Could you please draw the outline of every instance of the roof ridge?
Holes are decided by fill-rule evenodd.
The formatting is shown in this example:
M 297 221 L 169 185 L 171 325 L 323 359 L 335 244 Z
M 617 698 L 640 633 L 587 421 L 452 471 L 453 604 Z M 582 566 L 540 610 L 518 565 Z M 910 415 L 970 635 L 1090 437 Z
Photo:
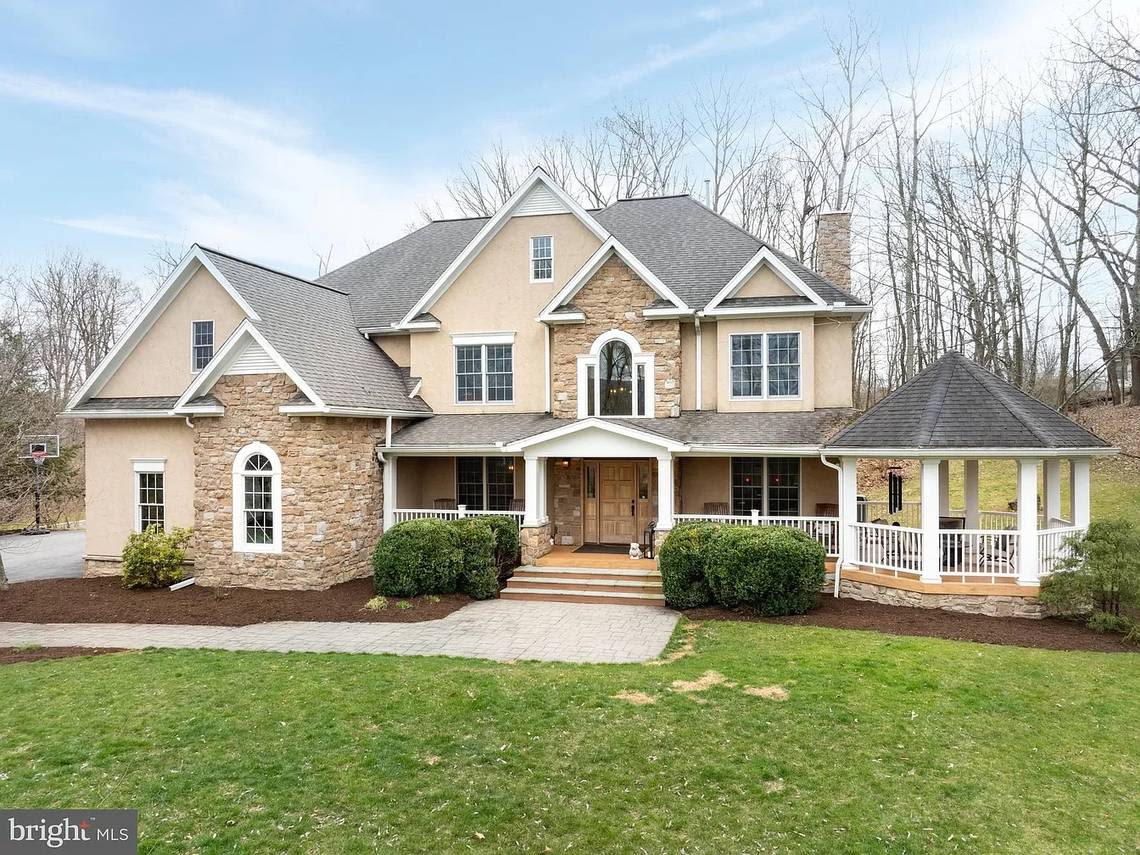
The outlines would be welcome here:
M 928 407 L 924 410 L 919 426 L 920 437 L 919 442 L 929 445 L 932 441 L 934 430 L 941 419 L 941 414 L 946 402 L 955 367 L 953 363 L 947 361 L 945 356 L 929 367 L 933 370 L 941 364 L 946 365 L 950 370 L 950 376 L 944 376 L 940 370 L 937 378 L 941 383 L 936 409 Z
M 219 255 L 236 262 L 249 265 L 299 282 L 323 289 L 348 297 L 348 293 L 341 290 L 273 267 L 241 257 L 232 254 L 200 243 L 196 243 L 199 249 Z
M 692 198 L 691 192 L 684 193 L 664 194 L 651 196 L 631 197 L 619 197 L 615 200 L 614 204 L 625 202 L 647 201 L 685 197 Z

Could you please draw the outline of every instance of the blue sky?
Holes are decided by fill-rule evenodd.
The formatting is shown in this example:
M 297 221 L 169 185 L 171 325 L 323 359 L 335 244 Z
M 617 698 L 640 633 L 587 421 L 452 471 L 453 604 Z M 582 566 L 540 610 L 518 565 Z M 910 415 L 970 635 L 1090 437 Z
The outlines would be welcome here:
M 812 76 L 825 58 L 823 22 L 843 28 L 847 3 L 783 3 L 719 0 L 696 4 L 666 2 L 480 3 L 253 2 L 123 3 L 75 0 L 0 0 L 0 269 L 30 265 L 47 253 L 75 246 L 141 280 L 153 246 L 164 241 L 179 247 L 197 241 L 311 276 L 319 250 L 341 263 L 403 234 L 419 203 L 445 198 L 444 182 L 462 160 L 499 139 L 521 147 L 543 136 L 577 130 L 618 102 L 662 104 L 685 97 L 697 84 L 722 75 L 748 83 L 762 105 L 783 118 L 798 75 Z M 882 61 L 889 75 L 902 68 L 908 45 L 933 69 L 948 61 L 960 69 L 985 59 L 1011 75 L 1020 75 L 1077 6 L 1063 0 L 924 4 L 883 0 L 854 4 L 855 15 L 878 29 Z

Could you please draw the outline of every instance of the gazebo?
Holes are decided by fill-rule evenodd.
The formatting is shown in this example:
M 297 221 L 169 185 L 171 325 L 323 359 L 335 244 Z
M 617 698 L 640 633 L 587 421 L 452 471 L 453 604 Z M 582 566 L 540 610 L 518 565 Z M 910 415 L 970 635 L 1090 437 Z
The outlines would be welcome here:
M 824 448 L 825 460 L 839 467 L 841 535 L 835 582 L 836 594 L 883 601 L 988 613 L 1035 613 L 1038 584 L 1065 555 L 1069 538 L 1086 530 L 1090 517 L 1090 462 L 1093 457 L 1116 454 L 1116 449 L 1065 416 L 954 351 L 928 367 L 830 439 Z M 915 459 L 921 463 L 921 501 L 899 507 L 860 499 L 856 465 L 861 458 Z M 979 460 L 1013 460 L 1017 468 L 1015 509 L 991 510 L 979 508 Z M 964 461 L 962 504 L 951 503 L 950 461 Z M 1068 520 L 1062 516 L 1061 490 L 1063 461 L 1068 461 L 1070 499 Z

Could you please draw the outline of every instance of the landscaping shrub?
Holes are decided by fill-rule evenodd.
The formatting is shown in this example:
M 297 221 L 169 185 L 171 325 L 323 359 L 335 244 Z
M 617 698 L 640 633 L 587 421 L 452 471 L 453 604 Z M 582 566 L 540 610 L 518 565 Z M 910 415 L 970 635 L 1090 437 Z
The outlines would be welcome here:
M 726 607 L 744 606 L 765 615 L 805 614 L 815 603 L 825 576 L 825 552 L 822 546 L 803 532 L 788 527 L 720 526 L 710 538 L 705 566 L 708 583 L 715 601 Z
M 185 547 L 191 536 L 190 529 L 178 528 L 166 533 L 158 525 L 151 525 L 143 532 L 130 535 L 121 555 L 121 569 L 123 585 L 128 588 L 153 588 L 169 586 L 183 579 L 183 563 L 187 557 Z
M 480 600 L 490 599 L 497 596 L 500 589 L 499 570 L 493 565 L 474 571 L 466 576 L 464 582 L 464 592 L 473 599 Z
M 459 544 L 459 531 L 449 523 L 436 519 L 420 519 L 397 524 L 382 535 L 373 555 L 374 589 L 378 595 L 394 597 L 409 597 L 425 594 L 443 594 L 455 592 L 465 555 Z
M 495 531 L 485 517 L 469 517 L 454 520 L 450 523 L 457 535 L 457 539 L 462 555 L 462 564 L 459 575 L 458 586 L 461 591 L 477 599 L 485 599 L 491 595 L 477 596 L 474 591 L 483 591 L 486 586 L 482 579 L 489 571 L 495 578 L 497 592 L 498 571 L 494 563 L 495 541 Z
M 1039 601 L 1056 614 L 1083 618 L 1094 630 L 1128 632 L 1132 627 L 1132 620 L 1140 608 L 1140 530 L 1129 520 L 1104 520 L 1091 523 L 1086 534 L 1072 540 L 1072 556 L 1062 562 L 1057 572 L 1042 579 Z
M 689 523 L 676 526 L 666 537 L 659 550 L 658 565 L 662 580 L 663 594 L 668 605 L 678 609 L 703 607 L 711 604 L 714 600 L 706 578 L 706 564 L 708 545 L 720 526 L 713 523 Z
M 508 516 L 494 515 L 488 515 L 481 518 L 491 525 L 494 532 L 494 563 L 502 579 L 508 578 L 514 568 L 518 566 L 520 545 L 518 525 L 514 519 Z

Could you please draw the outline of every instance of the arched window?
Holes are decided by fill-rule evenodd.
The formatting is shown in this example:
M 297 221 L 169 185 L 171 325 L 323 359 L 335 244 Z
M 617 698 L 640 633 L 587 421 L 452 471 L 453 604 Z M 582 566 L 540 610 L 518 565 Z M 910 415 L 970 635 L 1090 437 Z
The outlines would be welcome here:
M 233 549 L 238 552 L 281 552 L 281 468 L 279 458 L 271 448 L 262 443 L 253 443 L 240 450 L 233 463 Z
M 579 417 L 599 416 L 612 417 L 651 417 L 653 413 L 653 354 L 642 353 L 636 339 L 627 333 L 617 330 L 611 330 L 596 339 L 589 354 L 578 357 Z

